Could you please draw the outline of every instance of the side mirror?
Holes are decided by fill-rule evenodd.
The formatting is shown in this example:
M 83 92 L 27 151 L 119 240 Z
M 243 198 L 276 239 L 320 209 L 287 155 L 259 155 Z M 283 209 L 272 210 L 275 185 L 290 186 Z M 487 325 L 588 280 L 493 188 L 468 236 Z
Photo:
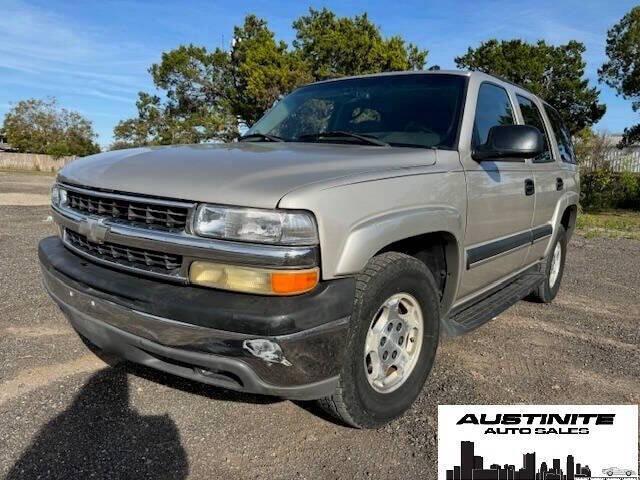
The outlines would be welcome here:
M 476 148 L 472 154 L 472 158 L 477 161 L 481 161 L 499 159 L 513 159 L 522 160 L 535 157 L 544 152 L 544 139 L 540 131 L 535 127 L 527 125 L 502 125 L 492 127 L 489 131 L 486 143 Z

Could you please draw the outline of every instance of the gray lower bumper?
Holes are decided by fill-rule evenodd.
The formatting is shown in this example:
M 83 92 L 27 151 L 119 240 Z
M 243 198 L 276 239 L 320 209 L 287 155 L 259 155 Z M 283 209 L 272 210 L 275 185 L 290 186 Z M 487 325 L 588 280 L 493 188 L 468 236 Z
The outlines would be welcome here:
M 44 285 L 51 296 L 61 308 L 73 326 L 79 333 L 101 349 L 137 363 L 201 382 L 235 390 L 301 400 L 317 399 L 329 395 L 334 391 L 338 378 L 336 373 L 327 376 L 327 372 L 336 371 L 345 331 L 347 327 L 348 318 L 329 323 L 303 332 L 273 337 L 259 337 L 207 328 L 162 318 L 127 308 L 76 288 L 70 280 L 43 267 Z

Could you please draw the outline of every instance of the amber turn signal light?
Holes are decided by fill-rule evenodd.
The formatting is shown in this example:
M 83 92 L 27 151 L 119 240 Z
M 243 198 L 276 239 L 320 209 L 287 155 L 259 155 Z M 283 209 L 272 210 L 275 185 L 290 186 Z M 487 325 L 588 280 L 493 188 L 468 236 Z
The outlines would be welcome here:
M 299 271 L 281 272 L 275 272 L 271 274 L 271 283 L 272 291 L 278 295 L 287 295 L 307 292 L 314 288 L 318 284 L 319 276 L 318 268 L 315 269 Z

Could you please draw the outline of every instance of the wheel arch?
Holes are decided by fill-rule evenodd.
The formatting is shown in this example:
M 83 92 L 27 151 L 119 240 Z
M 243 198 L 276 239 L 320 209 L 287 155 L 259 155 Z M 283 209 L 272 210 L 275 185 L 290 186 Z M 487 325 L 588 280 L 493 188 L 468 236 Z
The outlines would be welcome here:
M 358 273 L 364 268 L 368 261 L 376 255 L 384 252 L 395 251 L 413 256 L 424 262 L 431 270 L 437 282 L 442 286 L 441 295 L 441 307 L 444 311 L 453 303 L 459 279 L 461 260 L 461 237 L 463 230 L 463 219 L 458 210 L 444 206 L 425 209 L 421 208 L 387 214 L 370 219 L 356 226 L 348 237 L 337 262 L 337 272 L 341 275 Z
M 382 248 L 376 255 L 389 251 L 404 253 L 414 257 L 423 262 L 431 271 L 438 286 L 441 306 L 452 304 L 455 287 L 457 283 L 460 260 L 457 239 L 450 231 L 437 231 L 418 235 L 397 241 Z
M 557 234 L 559 225 L 564 227 L 566 234 L 567 242 L 569 241 L 575 230 L 576 220 L 577 218 L 579 197 L 577 193 L 572 191 L 568 191 L 561 197 L 556 205 L 551 222 L 554 231 L 552 239 L 548 243 L 547 247 L 544 253 L 545 257 L 550 254 L 550 248 Z
M 568 238 L 570 238 L 573 233 L 575 229 L 576 223 L 577 218 L 578 208 L 576 204 L 569 204 L 565 209 L 560 219 L 560 222 L 564 227 Z

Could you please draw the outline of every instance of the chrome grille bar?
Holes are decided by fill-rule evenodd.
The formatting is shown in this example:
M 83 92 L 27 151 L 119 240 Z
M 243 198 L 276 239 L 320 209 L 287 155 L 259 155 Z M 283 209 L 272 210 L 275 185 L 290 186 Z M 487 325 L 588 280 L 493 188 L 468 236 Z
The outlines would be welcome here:
M 78 212 L 109 219 L 119 220 L 139 226 L 159 228 L 176 231 L 182 231 L 186 229 L 189 216 L 193 204 L 116 194 L 88 190 L 77 187 L 62 185 L 67 191 L 67 208 Z
M 64 234 L 64 243 L 73 247 L 91 257 L 116 266 L 127 267 L 128 269 L 143 270 L 155 274 L 172 277 L 181 277 L 180 272 L 182 265 L 182 257 L 178 255 L 163 253 L 106 243 L 101 244 L 92 242 L 85 237 L 66 228 Z

